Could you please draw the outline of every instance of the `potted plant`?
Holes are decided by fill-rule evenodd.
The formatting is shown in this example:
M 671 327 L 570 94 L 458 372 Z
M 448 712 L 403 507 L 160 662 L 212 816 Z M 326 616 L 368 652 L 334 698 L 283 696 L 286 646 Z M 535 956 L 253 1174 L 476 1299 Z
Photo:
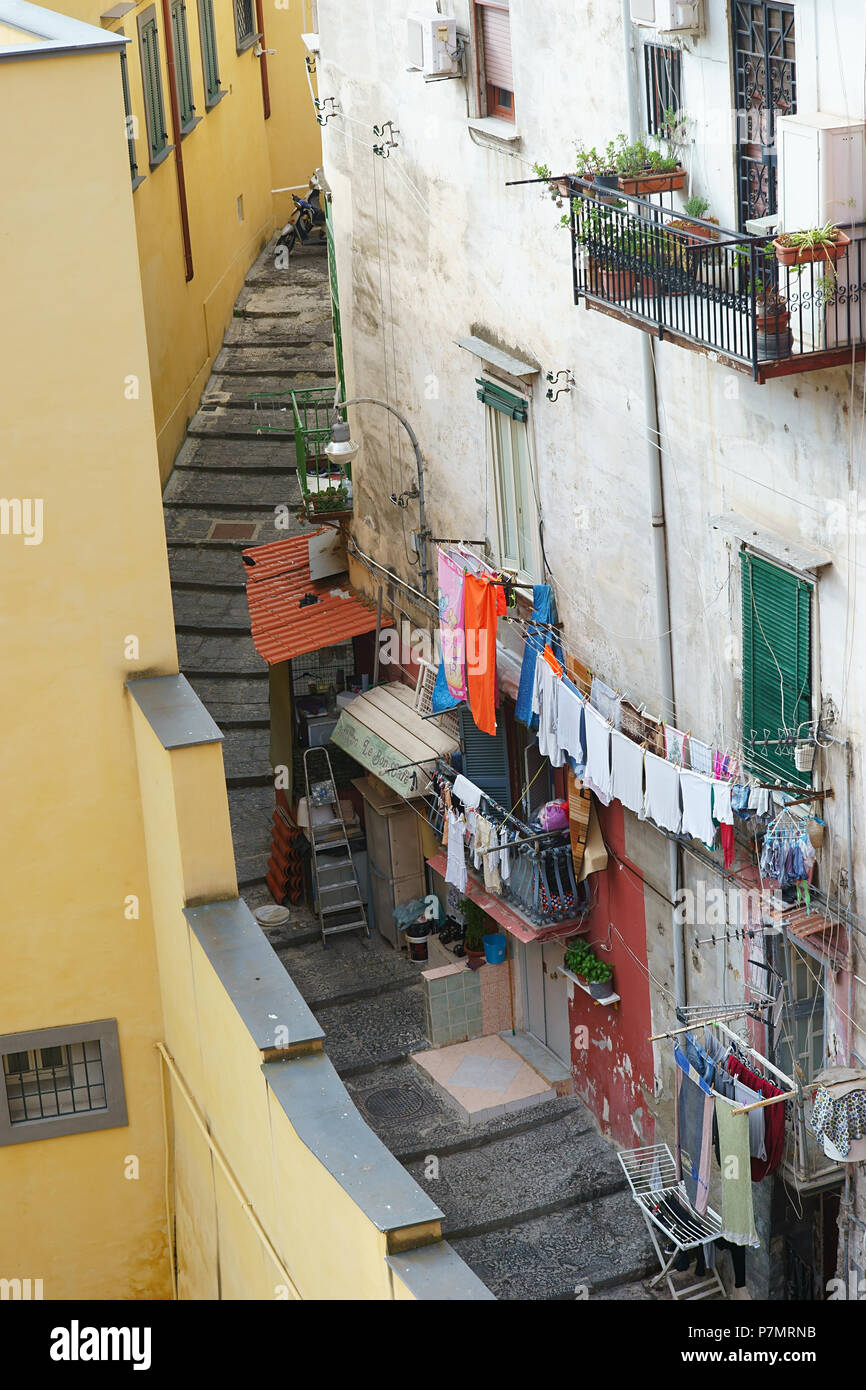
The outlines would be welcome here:
M 790 314 L 785 296 L 781 294 L 773 287 L 768 285 L 762 288 L 756 301 L 756 325 L 758 332 L 767 335 L 778 335 L 787 331 L 790 321 Z
M 850 238 L 835 225 L 829 222 L 822 226 L 783 234 L 773 240 L 777 260 L 781 265 L 790 266 L 823 260 L 829 263 L 834 262 L 843 254 L 850 243 Z
M 659 149 L 653 149 L 642 140 L 629 143 L 621 133 L 616 143 L 616 165 L 619 176 L 618 185 L 623 192 L 641 196 L 647 194 L 682 188 L 686 179 L 686 170 L 682 168 L 674 154 L 664 155 Z
M 637 238 L 635 230 L 626 219 L 600 205 L 589 198 L 589 204 L 581 220 L 578 239 L 588 250 L 587 278 L 590 291 L 609 300 L 624 300 L 634 296 L 637 278 L 634 268 L 625 261 L 635 256 L 637 249 Z M 621 209 L 623 204 L 616 199 L 616 206 Z
M 686 244 L 695 245 L 706 240 L 714 240 L 718 238 L 718 219 L 706 216 L 710 205 L 709 200 L 701 195 L 692 195 L 684 201 L 683 209 L 688 218 L 701 219 L 700 223 L 675 219 L 667 224 L 668 228 L 684 232 Z
M 609 142 L 605 152 L 600 152 L 595 146 L 587 148 L 579 139 L 575 144 L 576 159 L 575 172 L 577 178 L 591 182 L 602 188 L 616 190 L 618 186 L 618 172 L 614 142 Z
M 582 980 L 586 980 L 586 969 L 589 961 L 594 958 L 594 954 L 583 939 L 576 938 L 568 943 L 565 953 L 565 966 L 573 974 Z
M 593 955 L 588 965 L 587 974 L 590 992 L 595 999 L 606 999 L 612 992 L 612 985 L 613 971 L 608 962 L 600 960 Z
M 469 898 L 463 898 L 458 906 L 464 918 L 465 924 L 464 947 L 467 957 L 484 958 L 484 951 L 483 938 L 488 932 L 496 930 L 488 916 L 479 905 Z
M 547 190 L 551 198 L 560 209 L 563 205 L 563 201 L 569 196 L 569 183 L 567 177 L 553 178 L 550 168 L 545 164 L 533 163 L 533 170 L 539 178 L 547 180 Z

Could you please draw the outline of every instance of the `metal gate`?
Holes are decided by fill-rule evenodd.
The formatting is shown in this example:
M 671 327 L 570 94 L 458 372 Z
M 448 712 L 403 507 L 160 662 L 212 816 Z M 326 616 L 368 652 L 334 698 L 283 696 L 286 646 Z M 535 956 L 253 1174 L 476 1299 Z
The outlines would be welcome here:
M 336 368 L 341 400 L 346 400 L 346 394 L 343 357 L 340 312 L 331 202 L 329 196 L 324 196 L 324 203 L 332 315 Z
M 796 76 L 794 6 L 735 0 L 732 9 L 737 135 L 737 179 L 741 226 L 749 219 L 769 216 L 777 211 L 777 185 L 775 131 L 777 114 L 793 114 L 796 110 Z

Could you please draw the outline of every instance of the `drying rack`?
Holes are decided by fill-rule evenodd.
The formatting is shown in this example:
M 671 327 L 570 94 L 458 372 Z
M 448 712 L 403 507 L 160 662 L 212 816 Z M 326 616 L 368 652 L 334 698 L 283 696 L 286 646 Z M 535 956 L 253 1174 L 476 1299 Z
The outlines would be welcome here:
M 734 1106 L 730 1112 L 734 1115 L 745 1114 L 754 1109 L 763 1108 L 794 1098 L 802 1105 L 802 1088 L 736 1033 L 727 1027 L 718 1011 L 711 1017 L 703 1018 L 699 1021 L 704 1026 L 717 1028 L 736 1044 L 743 1052 L 747 1052 L 751 1057 L 774 1074 L 788 1089 L 776 1096 L 763 1099 L 746 1105 Z M 698 1023 L 693 1022 L 685 1026 L 650 1036 L 651 1042 L 674 1037 L 690 1032 Z M 735 1015 L 727 1015 L 729 1021 L 748 1015 L 749 1010 L 740 1007 Z M 731 1104 L 730 1100 L 710 1086 L 709 1091 L 715 1097 L 720 1098 Z
M 722 1219 L 709 1205 L 703 1214 L 697 1213 L 691 1205 L 672 1153 L 667 1143 L 618 1152 L 618 1158 L 630 1187 L 633 1199 L 640 1209 L 661 1267 L 661 1272 L 650 1281 L 651 1289 L 664 1279 L 674 1300 L 697 1301 L 716 1295 L 727 1298 L 726 1290 L 715 1267 L 687 1287 L 677 1289 L 672 1280 L 672 1267 L 681 1253 L 717 1240 L 722 1234 Z M 656 1232 L 661 1232 L 672 1248 L 666 1251 Z

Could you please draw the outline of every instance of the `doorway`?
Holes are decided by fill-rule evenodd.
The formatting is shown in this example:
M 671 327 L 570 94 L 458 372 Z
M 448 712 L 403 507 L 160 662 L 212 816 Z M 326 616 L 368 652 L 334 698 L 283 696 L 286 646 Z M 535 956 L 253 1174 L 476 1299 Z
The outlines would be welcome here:
M 770 4 L 763 0 L 735 0 L 732 9 L 733 47 L 737 133 L 737 179 L 740 223 L 774 214 L 778 208 L 775 133 L 776 115 L 796 113 L 795 17 L 793 5 Z
M 532 942 L 522 946 L 525 995 L 524 999 L 527 1031 L 547 1048 L 567 1067 L 571 1067 L 567 979 L 563 973 L 564 948 L 560 942 Z

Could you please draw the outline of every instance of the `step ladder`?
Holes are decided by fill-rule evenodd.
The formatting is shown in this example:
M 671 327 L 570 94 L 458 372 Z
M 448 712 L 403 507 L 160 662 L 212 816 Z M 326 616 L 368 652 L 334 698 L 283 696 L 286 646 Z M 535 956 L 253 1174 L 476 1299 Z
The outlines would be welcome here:
M 306 798 L 309 820 L 309 835 L 312 852 L 313 883 L 324 948 L 329 935 L 363 929 L 366 937 L 371 937 L 328 752 L 324 747 L 305 749 L 303 757 Z M 330 815 L 314 825 L 314 810 L 326 808 Z

